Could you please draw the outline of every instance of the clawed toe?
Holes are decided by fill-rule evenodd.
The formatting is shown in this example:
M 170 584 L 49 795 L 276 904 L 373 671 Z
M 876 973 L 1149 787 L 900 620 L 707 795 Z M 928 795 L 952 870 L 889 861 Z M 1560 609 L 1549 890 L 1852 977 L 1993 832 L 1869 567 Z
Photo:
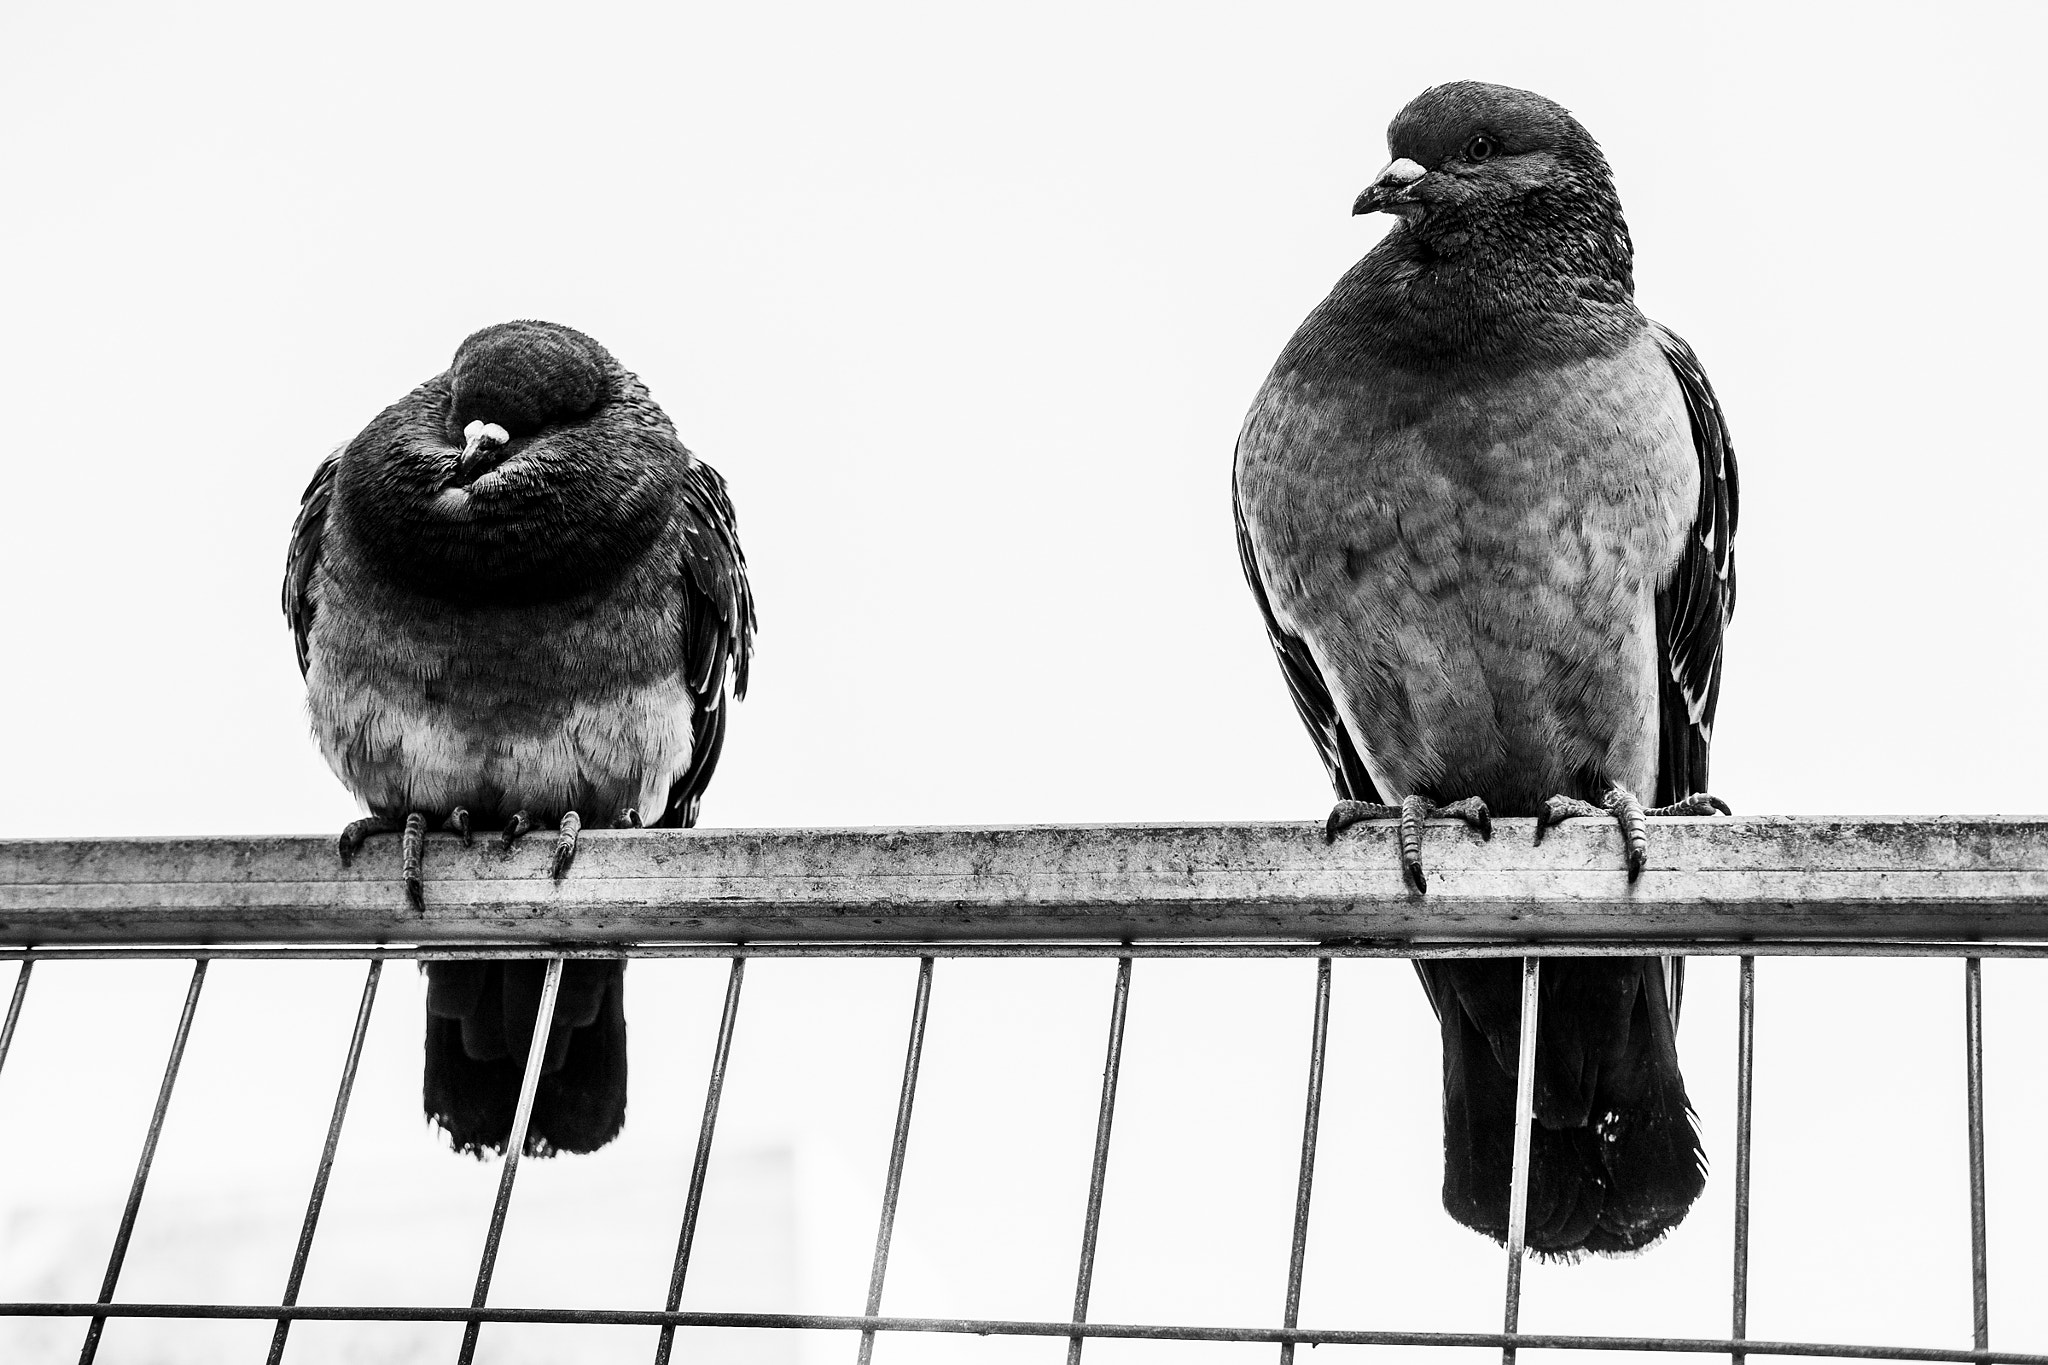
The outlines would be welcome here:
M 466 848 L 473 844 L 471 813 L 465 807 L 457 806 L 449 815 L 443 825 L 445 831 L 457 834 Z
M 350 822 L 337 838 L 337 852 L 343 865 L 348 866 L 365 841 L 373 835 L 402 831 L 403 837 L 401 852 L 403 881 L 406 898 L 415 911 L 424 910 L 423 863 L 426 826 L 424 814 L 413 811 L 401 820 L 386 816 L 369 816 Z
M 1358 823 L 1373 819 L 1397 818 L 1403 813 L 1399 807 L 1355 800 L 1340 800 L 1332 809 L 1326 821 L 1324 835 L 1326 844 L 1332 844 L 1343 831 Z
M 1644 814 L 1655 817 L 1685 817 L 1732 816 L 1733 812 L 1727 803 L 1717 797 L 1704 793 L 1695 793 L 1675 803 L 1666 806 L 1648 809 Z
M 1451 817 L 1459 819 L 1480 835 L 1483 841 L 1490 841 L 1493 831 L 1490 811 L 1484 801 L 1477 797 L 1469 797 L 1452 803 L 1434 808 L 1433 814 L 1438 817 Z
M 643 828 L 642 818 L 638 810 L 631 807 L 621 809 L 612 822 L 612 829 L 636 829 Z
M 1536 819 L 1534 843 L 1540 844 L 1549 829 L 1570 819 L 1594 816 L 1604 817 L 1610 812 L 1605 808 L 1570 796 L 1556 795 L 1549 798 L 1539 810 Z
M 407 900 L 416 912 L 424 912 L 423 865 L 425 826 L 425 816 L 418 812 L 412 812 L 406 817 L 403 833 L 402 856 L 403 876 Z
M 350 865 L 354 855 L 369 837 L 376 834 L 394 832 L 401 827 L 397 821 L 384 817 L 370 816 L 351 821 L 343 830 L 337 838 L 337 852 L 343 867 Z
M 1482 799 L 1473 796 L 1440 807 L 1423 796 L 1410 794 L 1397 806 L 1355 801 L 1340 801 L 1332 810 L 1325 825 L 1325 840 L 1332 843 L 1340 832 L 1354 824 L 1373 819 L 1399 819 L 1399 857 L 1404 883 L 1415 895 L 1427 894 L 1428 884 L 1421 856 L 1421 837 L 1423 821 L 1444 816 L 1460 819 L 1484 839 L 1491 839 L 1492 825 L 1490 811 Z
M 518 811 L 508 820 L 501 833 L 499 842 L 501 850 L 509 851 L 517 841 L 533 828 L 533 820 L 527 811 L 523 809 Z
M 574 858 L 582 823 L 578 814 L 572 810 L 564 814 L 558 824 L 556 842 L 551 861 L 551 877 L 558 881 L 564 877 Z
M 1667 806 L 1647 809 L 1630 789 L 1617 785 L 1609 789 L 1601 806 L 1561 794 L 1548 799 L 1537 816 L 1535 841 L 1539 844 L 1548 828 L 1569 819 L 1588 816 L 1609 816 L 1616 822 L 1624 838 L 1626 871 L 1631 882 L 1637 881 L 1647 864 L 1648 846 L 1647 817 L 1698 817 L 1733 814 L 1729 806 L 1718 798 L 1699 792 Z

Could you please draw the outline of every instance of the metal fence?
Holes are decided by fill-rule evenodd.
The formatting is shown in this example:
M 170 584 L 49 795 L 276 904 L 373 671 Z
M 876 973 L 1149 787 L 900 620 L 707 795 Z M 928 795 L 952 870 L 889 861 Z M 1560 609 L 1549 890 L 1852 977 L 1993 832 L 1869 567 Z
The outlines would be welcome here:
M 189 957 L 194 968 L 97 1301 L 0 1303 L 0 1315 L 76 1317 L 89 1322 L 80 1360 L 90 1362 L 112 1317 L 274 1320 L 269 1361 L 282 1360 L 294 1321 L 463 1322 L 459 1361 L 470 1362 L 486 1324 L 626 1324 L 659 1328 L 656 1362 L 668 1361 L 680 1330 L 714 1327 L 840 1330 L 864 1365 L 880 1332 L 1066 1338 L 1072 1365 L 1092 1339 L 1270 1343 L 1284 1363 L 1304 1344 L 1498 1348 L 1508 1363 L 1522 1350 L 1551 1348 L 1942 1361 L 2048 1362 L 2048 1356 L 1989 1349 L 1983 1113 L 1982 957 L 2048 955 L 2048 819 L 1677 822 L 1659 825 L 1651 869 L 1629 885 L 1614 834 L 1587 821 L 1530 848 L 1523 822 L 1505 821 L 1491 844 L 1439 835 L 1426 899 L 1402 888 L 1389 829 L 1368 829 L 1330 849 L 1304 825 L 955 830 L 677 832 L 587 836 L 574 876 L 557 886 L 542 873 L 543 849 L 486 858 L 435 844 L 426 915 L 409 911 L 396 883 L 396 849 L 372 850 L 343 871 L 323 839 L 0 842 L 0 955 L 20 961 L 0 1036 L 2 1068 L 38 962 L 91 957 Z M 1957 957 L 1963 963 L 1974 1346 L 1950 1348 L 1752 1340 L 1747 1337 L 1754 958 L 1774 955 Z M 1739 956 L 1735 1230 L 1726 1339 L 1519 1333 L 1539 979 L 1546 957 L 1674 952 Z M 1314 1178 L 1335 957 L 1520 957 L 1522 1043 L 1501 1332 L 1301 1329 L 1298 1317 Z M 1317 960 L 1287 1291 L 1275 1324 L 1231 1327 L 1088 1321 L 1134 961 L 1170 957 L 1297 957 Z M 1114 957 L 1117 962 L 1072 1316 L 1064 1322 L 892 1317 L 881 1313 L 935 970 L 940 959 L 995 956 Z M 794 956 L 912 956 L 920 959 L 865 1308 L 859 1315 L 680 1312 L 749 959 Z M 491 1285 L 565 959 L 713 955 L 731 960 L 665 1305 L 602 1310 L 490 1305 Z M 470 1303 L 409 1307 L 300 1305 L 297 1301 L 387 958 L 548 957 L 538 1016 Z M 276 1304 L 116 1302 L 122 1269 L 211 960 L 224 957 L 364 959 L 367 970 L 323 1148 L 284 1288 Z

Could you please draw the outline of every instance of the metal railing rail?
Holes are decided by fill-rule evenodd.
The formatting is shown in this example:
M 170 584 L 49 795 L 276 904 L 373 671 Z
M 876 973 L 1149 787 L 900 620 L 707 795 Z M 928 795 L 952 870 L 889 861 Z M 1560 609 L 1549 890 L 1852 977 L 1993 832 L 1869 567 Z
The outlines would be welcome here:
M 112 1318 L 258 1319 L 276 1323 L 268 1360 L 281 1360 L 294 1321 L 461 1321 L 466 1364 L 485 1324 L 563 1323 L 659 1326 L 658 1363 L 681 1328 L 829 1329 L 855 1333 L 864 1365 L 880 1332 L 933 1332 L 1066 1338 L 1072 1365 L 1090 1339 L 1267 1342 L 1289 1363 L 1298 1344 L 1494 1347 L 1510 1365 L 1522 1350 L 1570 1348 L 1729 1355 L 2039 1363 L 2048 1355 L 1990 1350 L 1984 1142 L 1982 958 L 2048 956 L 2048 818 L 1660 821 L 1652 868 L 1632 886 L 1621 873 L 1618 837 L 1595 822 L 1563 828 L 1533 850 L 1507 820 L 1492 843 L 1437 835 L 1429 897 L 1410 897 L 1399 880 L 1391 829 L 1366 828 L 1330 849 L 1302 825 L 588 834 L 574 875 L 559 885 L 543 875 L 540 849 L 501 854 L 434 841 L 426 914 L 410 911 L 397 885 L 395 848 L 374 847 L 343 871 L 323 839 L 0 841 L 0 955 L 20 961 L 0 1036 L 3 1068 L 38 960 L 178 956 L 195 966 L 100 1295 L 94 1303 L 0 1303 L 0 1315 L 85 1318 L 84 1363 Z M 1756 957 L 1775 955 L 1963 957 L 1973 1311 L 1971 1347 L 1919 1347 L 1749 1339 L 1747 1313 Z M 1731 1335 L 1725 1339 L 1520 1333 L 1538 987 L 1545 957 L 1676 952 L 1740 957 Z M 1519 957 L 1524 963 L 1506 1282 L 1500 1334 L 1298 1326 L 1335 957 Z M 1318 964 L 1287 1290 L 1279 1327 L 1095 1323 L 1087 1319 L 1135 959 L 1185 957 L 1314 957 Z M 890 1317 L 881 1310 L 936 960 L 990 956 L 1113 956 L 1118 959 L 1074 1308 L 1066 1322 Z M 920 964 L 865 1312 L 853 1316 L 679 1311 L 749 957 L 917 956 Z M 490 1307 L 487 1302 L 564 961 L 574 957 L 726 956 L 732 963 L 665 1308 Z M 471 1304 L 406 1307 L 301 1305 L 297 1302 L 386 958 L 545 956 L 550 962 Z M 122 1266 L 210 961 L 219 958 L 362 958 L 369 967 L 313 1189 L 279 1305 L 117 1303 Z

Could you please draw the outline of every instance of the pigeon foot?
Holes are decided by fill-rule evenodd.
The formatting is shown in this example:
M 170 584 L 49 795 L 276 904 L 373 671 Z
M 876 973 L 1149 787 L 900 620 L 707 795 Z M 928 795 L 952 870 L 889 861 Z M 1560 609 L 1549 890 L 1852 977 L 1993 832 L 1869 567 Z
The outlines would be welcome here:
M 411 812 L 401 820 L 387 816 L 369 816 L 350 822 L 337 839 L 337 852 L 344 867 L 348 866 L 365 841 L 375 834 L 402 832 L 402 872 L 407 900 L 415 911 L 424 912 L 423 869 L 425 817 L 421 812 Z
M 1610 789 L 1600 806 L 1562 794 L 1549 798 L 1537 817 L 1535 840 L 1538 845 L 1549 828 L 1568 819 L 1592 816 L 1612 816 L 1622 832 L 1625 846 L 1625 862 L 1631 883 L 1639 878 L 1647 862 L 1648 845 L 1646 817 L 1701 817 L 1733 814 L 1726 802 L 1705 793 L 1696 793 L 1670 805 L 1646 809 L 1634 793 L 1618 785 Z
M 1427 893 L 1427 881 L 1421 857 L 1422 822 L 1431 818 L 1450 817 L 1459 819 L 1485 839 L 1492 838 L 1491 814 L 1481 798 L 1471 797 L 1439 806 L 1423 796 L 1410 794 L 1397 806 L 1341 800 L 1333 809 L 1325 825 L 1325 843 L 1333 843 L 1337 835 L 1354 824 L 1371 819 L 1399 819 L 1399 854 L 1405 884 L 1417 895 Z

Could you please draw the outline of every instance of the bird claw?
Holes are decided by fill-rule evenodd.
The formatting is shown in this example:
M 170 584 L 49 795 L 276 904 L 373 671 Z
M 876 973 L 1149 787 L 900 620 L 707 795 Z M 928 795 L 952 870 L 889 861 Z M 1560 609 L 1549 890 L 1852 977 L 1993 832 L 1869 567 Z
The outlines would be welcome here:
M 1733 816 L 1732 810 L 1726 802 L 1717 797 L 1704 793 L 1695 793 L 1673 804 L 1646 810 L 1645 815 L 1655 817 L 1706 817 L 1714 815 Z
M 402 849 L 402 870 L 407 900 L 415 912 L 424 913 L 423 865 L 425 826 L 425 818 L 422 813 L 412 812 L 407 815 L 404 825 Z
M 337 837 L 337 851 L 340 861 L 344 867 L 351 865 L 354 854 L 359 851 L 364 842 L 373 835 L 397 831 L 402 827 L 396 820 L 379 816 L 368 816 L 350 822 Z
M 471 814 L 466 807 L 456 806 L 443 824 L 444 831 L 458 834 L 465 848 L 473 845 Z
M 1607 809 L 1576 798 L 1560 795 L 1556 795 L 1549 798 L 1539 810 L 1536 819 L 1534 843 L 1540 845 L 1549 829 L 1570 819 L 1592 816 L 1604 816 L 1609 813 Z
M 558 823 L 557 838 L 550 865 L 552 879 L 558 881 L 564 877 L 574 859 L 582 823 L 579 815 L 573 810 L 564 814 Z
M 337 838 L 337 852 L 343 867 L 351 865 L 353 857 L 368 838 L 374 835 L 402 831 L 403 839 L 401 850 L 402 874 L 407 901 L 415 911 L 424 911 L 423 869 L 425 815 L 412 811 L 401 820 L 385 816 L 369 816 L 350 822 Z
M 637 808 L 627 807 L 621 809 L 612 822 L 612 829 L 638 829 L 643 828 L 643 821 Z
M 509 852 L 516 842 L 533 828 L 533 821 L 528 812 L 521 808 L 512 816 L 503 828 L 500 837 L 501 850 Z
M 1477 797 L 1469 797 L 1461 800 L 1434 808 L 1433 815 L 1440 817 L 1451 817 L 1459 819 L 1480 835 L 1482 841 L 1490 841 L 1493 831 L 1490 811 L 1483 800 Z
M 1625 846 L 1625 865 L 1630 883 L 1636 881 L 1646 867 L 1648 850 L 1647 817 L 1701 817 L 1715 815 L 1732 815 L 1732 810 L 1719 798 L 1699 792 L 1667 806 L 1646 809 L 1634 793 L 1618 785 L 1609 790 L 1600 806 L 1562 795 L 1550 797 L 1538 814 L 1535 841 L 1540 844 L 1547 828 L 1573 817 L 1606 815 L 1614 819 L 1622 832 Z
M 1326 821 L 1324 833 L 1325 844 L 1334 844 L 1339 834 L 1357 823 L 1374 819 L 1398 818 L 1402 813 L 1399 807 L 1376 803 L 1351 800 L 1339 800 L 1332 809 Z
M 1469 797 L 1444 805 L 1439 805 L 1423 796 L 1412 794 L 1403 798 L 1400 809 L 1400 853 L 1405 883 L 1417 894 L 1427 894 L 1427 882 L 1420 853 L 1422 825 L 1425 820 L 1449 816 L 1460 820 L 1486 840 L 1490 840 L 1492 831 L 1490 812 L 1481 798 Z
M 1446 816 L 1459 819 L 1485 839 L 1492 838 L 1491 813 L 1481 798 L 1471 797 L 1440 806 L 1419 795 L 1410 794 L 1397 806 L 1355 801 L 1340 801 L 1332 810 L 1325 826 L 1325 843 L 1333 843 L 1340 832 L 1359 822 L 1374 819 L 1397 819 L 1399 823 L 1399 855 L 1404 884 L 1416 895 L 1426 894 L 1428 886 L 1420 851 L 1422 823 L 1428 819 Z

